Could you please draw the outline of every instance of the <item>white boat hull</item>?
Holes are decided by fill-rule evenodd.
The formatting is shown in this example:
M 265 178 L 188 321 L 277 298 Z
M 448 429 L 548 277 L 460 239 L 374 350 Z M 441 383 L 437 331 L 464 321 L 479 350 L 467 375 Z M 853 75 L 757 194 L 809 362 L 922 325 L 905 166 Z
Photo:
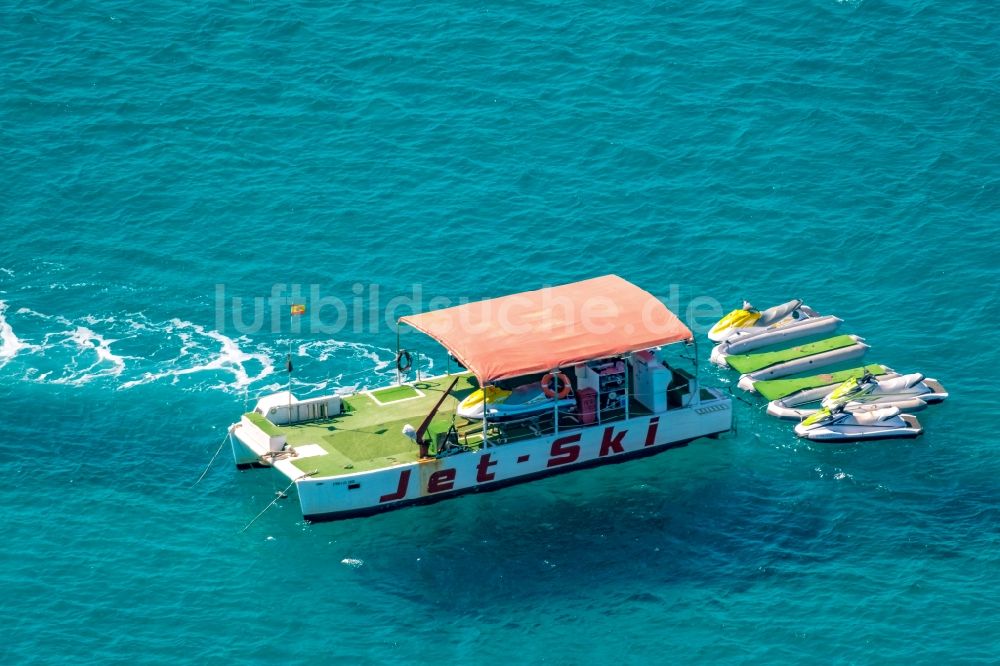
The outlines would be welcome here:
M 234 436 L 234 432 L 231 428 L 229 440 L 232 450 L 234 461 L 237 468 L 242 469 L 259 465 L 260 458 L 259 447 L 253 448 L 239 436 Z
M 567 430 L 558 434 L 498 445 L 438 458 L 432 458 L 358 474 L 323 478 L 303 477 L 301 470 L 287 460 L 276 461 L 273 467 L 295 481 L 303 516 L 311 520 L 331 520 L 372 514 L 416 503 L 427 503 L 469 492 L 486 491 L 548 475 L 645 456 L 685 444 L 694 439 L 729 431 L 732 423 L 731 399 L 718 391 L 714 399 L 653 415 L 646 415 L 608 424 Z

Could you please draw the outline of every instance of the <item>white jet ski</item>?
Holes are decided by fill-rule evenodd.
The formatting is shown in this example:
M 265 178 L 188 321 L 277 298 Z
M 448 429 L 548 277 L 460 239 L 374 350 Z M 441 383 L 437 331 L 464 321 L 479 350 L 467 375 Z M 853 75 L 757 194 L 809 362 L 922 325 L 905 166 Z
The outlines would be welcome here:
M 716 323 L 708 333 L 708 338 L 715 342 L 723 342 L 736 333 L 762 333 L 769 329 L 784 327 L 794 327 L 804 320 L 820 317 L 818 313 L 802 303 L 799 298 L 786 303 L 761 311 L 753 307 L 748 301 L 744 301 L 742 308 L 732 311 Z
M 800 391 L 780 399 L 773 400 L 768 404 L 767 413 L 780 419 L 800 420 L 817 412 L 819 408 L 806 406 L 821 403 L 819 407 L 834 408 L 843 405 L 845 411 L 860 411 L 872 405 L 879 407 L 897 407 L 901 412 L 911 413 L 923 410 L 929 405 L 940 402 L 947 398 L 948 394 L 937 380 L 926 378 L 918 372 L 901 376 L 894 373 L 880 375 L 866 374 L 843 382 Z
M 917 409 L 923 409 L 926 405 L 941 402 L 947 398 L 948 394 L 937 380 L 927 378 L 921 373 L 912 373 L 880 380 L 866 371 L 860 378 L 846 381 L 831 392 L 822 402 L 822 406 L 831 409 L 840 404 L 869 404 L 876 403 L 884 405 L 888 403 L 914 401 L 922 404 Z M 915 411 L 906 409 L 900 403 L 899 408 L 904 411 Z
M 795 426 L 795 432 L 799 437 L 822 442 L 843 442 L 862 441 L 895 438 L 915 438 L 923 433 L 923 429 L 916 417 L 910 414 L 902 414 L 897 407 L 881 407 L 876 404 L 870 405 L 859 411 L 845 411 L 842 406 L 832 410 L 824 408 L 818 411 Z
M 486 416 L 490 422 L 509 421 L 551 414 L 555 407 L 556 398 L 546 396 L 541 387 L 540 382 L 519 386 L 511 391 L 494 386 L 478 389 L 466 397 L 459 405 L 456 411 L 457 415 L 469 420 L 482 420 Z M 558 409 L 563 412 L 575 407 L 576 401 L 571 391 L 566 397 L 558 400 Z
M 768 327 L 740 329 L 732 333 L 712 349 L 710 359 L 715 365 L 727 367 L 726 359 L 729 355 L 746 353 L 764 347 L 778 344 L 809 336 L 828 333 L 836 330 L 843 320 L 835 316 L 828 315 L 824 316 L 806 317 L 798 320 L 788 319 Z

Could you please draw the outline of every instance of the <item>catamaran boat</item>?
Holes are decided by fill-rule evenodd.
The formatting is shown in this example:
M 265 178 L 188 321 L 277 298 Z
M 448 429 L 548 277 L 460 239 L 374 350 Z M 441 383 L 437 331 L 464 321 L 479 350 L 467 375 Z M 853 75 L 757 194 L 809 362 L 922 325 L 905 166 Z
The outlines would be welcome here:
M 732 424 L 731 398 L 723 391 L 699 384 L 692 332 L 654 296 L 618 276 L 608 276 L 402 317 L 399 321 L 438 342 L 466 370 L 433 377 L 405 378 L 406 350 L 398 350 L 399 381 L 393 386 L 300 400 L 288 391 L 265 396 L 230 429 L 230 440 L 237 467 L 269 466 L 295 486 L 303 515 L 310 520 L 328 520 L 367 515 L 418 503 L 426 503 L 474 491 L 485 491 L 550 475 L 647 456 L 728 431 Z M 510 387 L 529 386 L 531 395 L 543 394 L 545 409 L 495 411 L 515 391 Z

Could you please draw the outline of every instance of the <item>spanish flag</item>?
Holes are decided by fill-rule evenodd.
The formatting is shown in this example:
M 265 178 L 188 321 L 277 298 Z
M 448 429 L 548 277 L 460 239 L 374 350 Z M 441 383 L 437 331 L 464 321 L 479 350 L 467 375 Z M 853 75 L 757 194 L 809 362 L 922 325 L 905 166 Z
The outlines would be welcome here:
M 305 314 L 306 310 L 306 306 L 303 304 L 291 304 L 291 316 L 301 315 Z

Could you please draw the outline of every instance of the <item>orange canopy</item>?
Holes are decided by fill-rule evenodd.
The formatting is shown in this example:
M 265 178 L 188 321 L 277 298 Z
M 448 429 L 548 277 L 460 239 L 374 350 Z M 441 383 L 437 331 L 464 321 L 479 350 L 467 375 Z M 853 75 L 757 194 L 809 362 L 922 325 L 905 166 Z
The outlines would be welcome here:
M 690 330 L 654 296 L 615 274 L 574 283 L 511 295 L 403 317 L 399 320 L 433 337 L 447 349 L 484 384 L 504 379 L 566 367 L 590 360 L 604 358 L 692 338 Z

